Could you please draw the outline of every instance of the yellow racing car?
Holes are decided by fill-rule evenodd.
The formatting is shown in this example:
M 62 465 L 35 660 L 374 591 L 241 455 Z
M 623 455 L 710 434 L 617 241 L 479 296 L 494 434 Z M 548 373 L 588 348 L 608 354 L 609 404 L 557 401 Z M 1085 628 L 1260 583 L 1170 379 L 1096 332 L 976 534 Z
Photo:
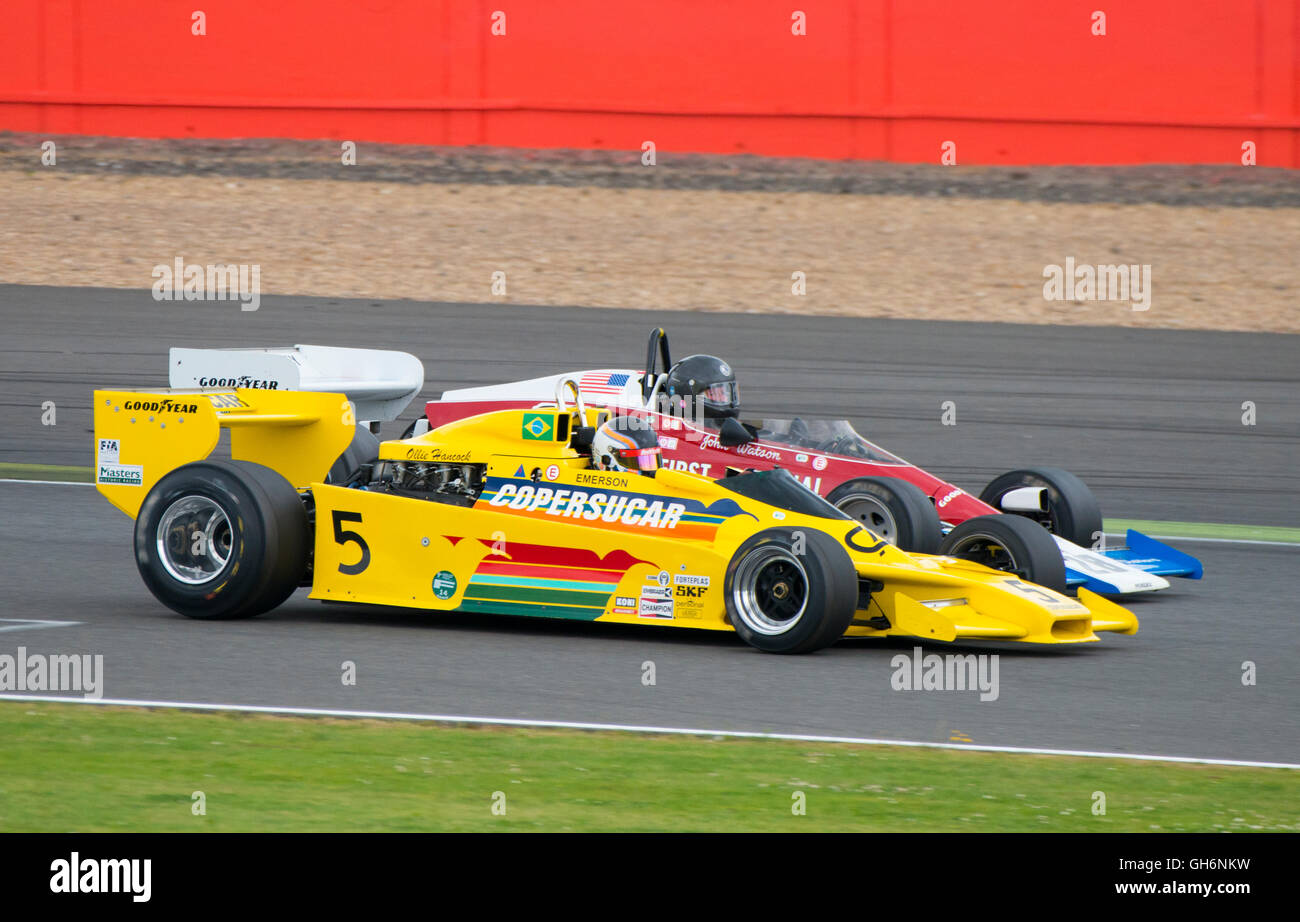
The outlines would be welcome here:
M 186 616 L 209 619 L 250 617 L 273 609 L 303 585 L 314 599 L 449 612 L 492 613 L 734 631 L 760 651 L 806 653 L 849 637 L 909 636 L 938 641 L 977 638 L 1056 644 L 1096 641 L 1098 631 L 1136 633 L 1138 620 L 1127 610 L 1083 588 L 1075 599 L 969 560 L 902 552 L 823 500 L 784 470 L 732 471 L 718 480 L 657 466 L 654 448 L 614 432 L 614 447 L 597 444 L 607 423 L 567 383 L 553 404 L 483 413 L 408 439 L 379 443 L 355 422 L 352 404 L 340 393 L 254 389 L 100 390 L 94 395 L 98 490 L 135 521 L 134 549 L 140 574 L 157 600 Z M 1029 520 L 991 515 L 990 547 L 1009 538 L 1043 544 L 1043 553 L 1060 558 L 1047 533 Z M 223 429 L 229 431 L 229 460 L 213 457 Z

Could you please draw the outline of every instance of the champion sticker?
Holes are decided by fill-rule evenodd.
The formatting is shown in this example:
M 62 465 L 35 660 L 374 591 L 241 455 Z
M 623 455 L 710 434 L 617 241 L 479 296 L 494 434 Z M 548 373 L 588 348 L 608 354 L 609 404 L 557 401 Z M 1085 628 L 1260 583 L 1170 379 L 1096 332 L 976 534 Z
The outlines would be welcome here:
M 647 585 L 642 588 L 638 609 L 638 616 L 642 618 L 648 618 L 669 620 L 673 619 L 673 596 L 671 587 L 665 587 Z

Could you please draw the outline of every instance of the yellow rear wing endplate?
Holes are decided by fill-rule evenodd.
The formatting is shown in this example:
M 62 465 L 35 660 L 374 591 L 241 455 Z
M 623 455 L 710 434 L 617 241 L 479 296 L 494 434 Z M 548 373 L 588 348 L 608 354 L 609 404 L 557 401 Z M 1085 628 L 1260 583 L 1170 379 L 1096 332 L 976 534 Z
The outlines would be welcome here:
M 216 391 L 151 389 L 143 390 L 98 390 L 94 392 L 95 482 L 102 495 L 133 519 L 150 489 L 168 473 L 185 464 L 208 458 L 217 446 L 222 428 L 231 430 L 231 458 L 259 463 L 276 470 L 300 491 L 324 479 L 332 463 L 351 444 L 356 424 L 351 405 L 341 394 L 248 389 Z

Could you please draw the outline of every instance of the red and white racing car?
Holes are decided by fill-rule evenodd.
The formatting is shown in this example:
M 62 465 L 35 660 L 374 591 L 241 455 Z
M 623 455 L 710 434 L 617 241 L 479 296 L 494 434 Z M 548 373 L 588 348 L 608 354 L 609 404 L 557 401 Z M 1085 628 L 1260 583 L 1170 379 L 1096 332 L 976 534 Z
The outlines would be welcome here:
M 646 415 L 658 434 L 664 466 L 718 478 L 740 469 L 784 468 L 880 536 L 906 550 L 966 558 L 1017 573 L 1034 582 L 1051 586 L 1062 581 L 1061 572 L 1032 572 L 1035 553 L 1020 544 L 1019 534 L 1000 519 L 1005 513 L 1039 521 L 1054 536 L 1064 563 L 1063 583 L 1055 588 L 1083 585 L 1092 591 L 1119 594 L 1168 588 L 1167 576 L 1201 578 L 1200 561 L 1132 529 L 1124 547 L 1105 547 L 1099 504 L 1087 486 L 1069 471 L 1050 467 L 1015 469 L 996 478 L 976 496 L 901 459 L 860 435 L 847 420 L 799 419 L 741 420 L 737 385 L 729 365 L 719 359 L 695 354 L 673 364 L 663 329 L 651 333 L 644 370 L 600 369 L 531 379 L 506 384 L 451 390 L 426 405 L 424 418 L 408 428 L 408 435 L 476 414 L 502 409 L 551 405 L 564 400 L 563 390 L 576 386 L 586 404 L 607 407 L 612 414 Z

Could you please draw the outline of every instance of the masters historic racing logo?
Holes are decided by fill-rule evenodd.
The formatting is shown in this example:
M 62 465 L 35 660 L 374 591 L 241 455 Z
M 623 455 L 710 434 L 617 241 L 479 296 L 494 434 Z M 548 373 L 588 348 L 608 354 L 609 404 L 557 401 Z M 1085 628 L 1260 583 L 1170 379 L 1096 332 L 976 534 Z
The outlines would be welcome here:
M 143 467 L 138 465 L 124 465 L 120 463 L 121 442 L 117 439 L 98 439 L 97 444 L 97 457 L 96 482 L 100 484 L 142 486 L 143 482 Z

